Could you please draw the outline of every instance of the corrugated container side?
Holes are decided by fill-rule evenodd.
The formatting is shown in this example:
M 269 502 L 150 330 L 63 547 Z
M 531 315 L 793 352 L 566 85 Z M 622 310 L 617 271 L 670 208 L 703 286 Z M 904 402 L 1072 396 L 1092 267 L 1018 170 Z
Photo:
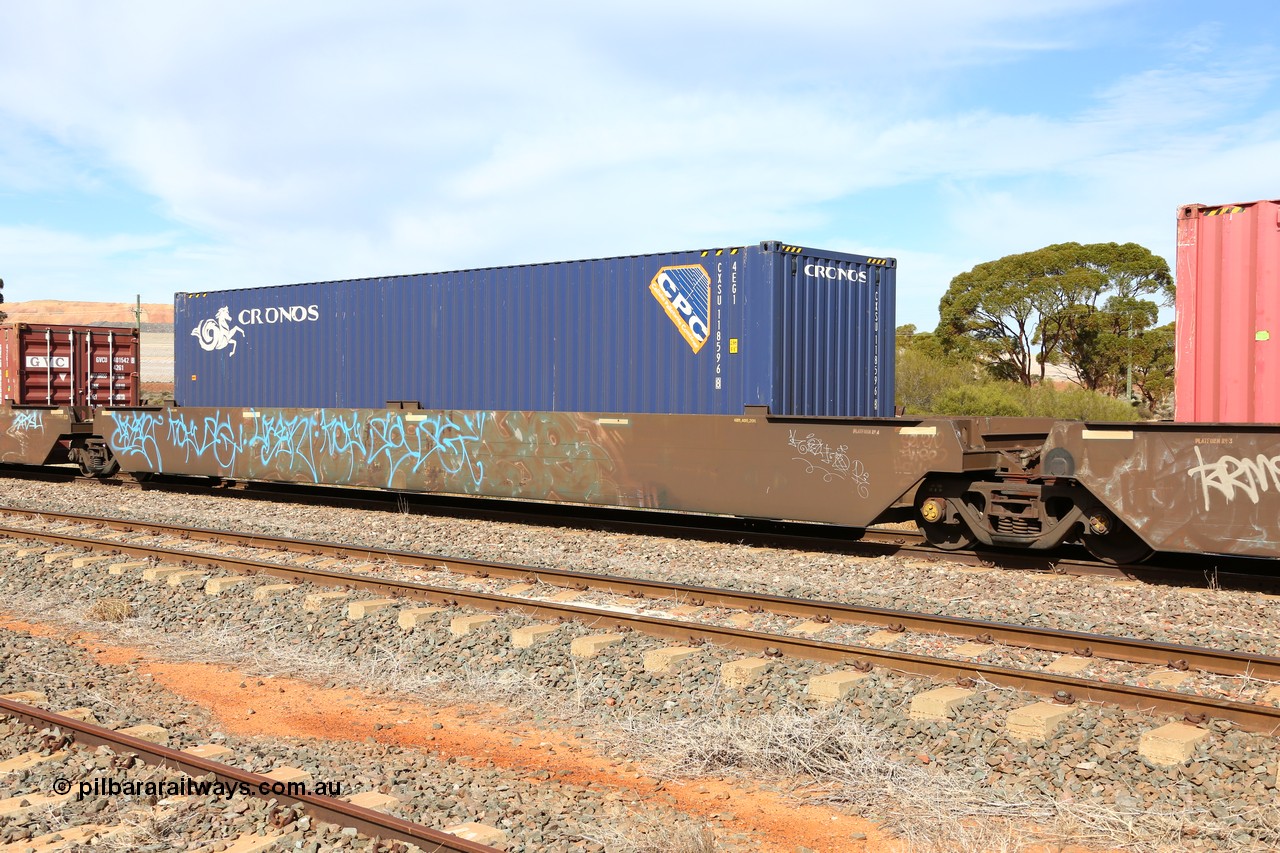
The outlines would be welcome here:
M 140 401 L 139 337 L 135 328 L 18 323 L 0 327 L 0 365 L 3 371 L 3 400 L 19 405 L 42 406 L 138 406 Z
M 803 254 L 783 254 L 775 272 L 777 329 L 775 398 L 771 408 L 775 413 L 816 416 L 841 416 L 852 412 L 885 417 L 893 415 L 895 347 L 894 336 L 896 264 L 890 260 L 816 253 L 806 249 Z
M 892 413 L 892 268 L 874 267 L 864 257 L 765 245 L 193 294 L 175 297 L 175 394 L 179 405 L 379 408 L 394 400 L 410 400 L 429 408 L 715 414 L 740 414 L 746 406 L 768 405 L 779 414 L 875 415 Z M 780 302 L 778 272 L 800 250 L 827 268 L 870 272 L 876 283 L 809 279 L 800 269 Z M 778 359 L 778 346 L 796 350 L 785 360 Z
M 1275 351 L 1280 345 L 1280 201 L 1259 201 L 1232 205 L 1185 205 L 1179 209 L 1176 273 L 1176 420 L 1187 422 L 1280 423 L 1280 358 Z

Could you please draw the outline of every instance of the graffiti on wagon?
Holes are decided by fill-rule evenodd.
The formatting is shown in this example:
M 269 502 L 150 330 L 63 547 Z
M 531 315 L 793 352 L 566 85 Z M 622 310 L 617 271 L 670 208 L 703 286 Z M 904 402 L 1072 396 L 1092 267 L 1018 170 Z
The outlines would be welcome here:
M 588 418 L 568 413 L 517 413 L 435 411 L 170 409 L 163 412 L 115 412 L 107 440 L 128 470 L 193 470 L 214 476 L 496 494 L 540 494 L 551 491 L 590 496 L 618 489 L 608 475 L 614 467 L 608 453 L 596 442 L 599 427 Z
M 1261 495 L 1271 489 L 1280 490 L 1280 455 L 1268 456 L 1261 452 L 1251 459 L 1225 455 L 1209 462 L 1205 462 L 1200 446 L 1195 446 L 1197 464 L 1188 470 L 1188 476 L 1199 479 L 1206 512 L 1211 509 L 1211 498 L 1214 493 L 1221 495 L 1227 504 L 1231 504 L 1241 494 L 1255 505 L 1259 502 Z
M 861 460 L 851 460 L 847 454 L 848 445 L 841 445 L 834 449 L 826 442 L 816 437 L 813 433 L 800 437 L 797 430 L 791 429 L 789 433 L 788 446 L 799 455 L 792 458 L 806 465 L 806 473 L 821 473 L 825 482 L 830 482 L 835 478 L 848 480 L 855 485 L 860 497 L 867 498 L 870 492 L 870 476 Z

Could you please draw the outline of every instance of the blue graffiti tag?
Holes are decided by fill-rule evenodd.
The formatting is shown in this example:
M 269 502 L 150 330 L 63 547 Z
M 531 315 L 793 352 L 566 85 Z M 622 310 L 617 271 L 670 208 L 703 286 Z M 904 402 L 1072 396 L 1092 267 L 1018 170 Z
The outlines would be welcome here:
M 43 410 L 30 410 L 28 411 L 15 411 L 12 423 L 8 431 L 10 434 L 18 432 L 35 431 L 43 430 L 44 426 Z
M 117 412 L 110 444 L 121 457 L 136 457 L 130 468 L 160 471 L 161 451 L 181 454 L 185 464 L 214 462 L 226 476 L 282 478 L 334 483 L 367 481 L 371 472 L 388 488 L 421 474 L 444 490 L 467 491 L 480 489 L 486 474 L 482 436 L 493 414 L 486 412 L 366 412 L 347 410 L 264 410 L 167 410 L 163 412 Z
M 165 421 L 161 415 L 145 412 L 118 412 L 114 413 L 115 428 L 108 440 L 118 456 L 141 456 L 145 463 L 145 468 L 157 472 L 162 470 L 159 448 L 155 435 L 158 426 Z
M 433 456 L 444 471 L 453 476 L 464 472 L 470 477 L 472 485 L 479 486 L 484 477 L 484 463 L 473 458 L 472 450 L 480 445 L 485 419 L 485 412 L 479 412 L 474 415 L 455 413 L 455 417 L 429 416 L 418 423 L 418 430 L 420 459 L 415 466 L 415 471 Z M 425 453 L 422 448 L 424 441 L 427 445 Z
M 479 447 L 486 413 L 464 414 L 460 413 L 420 415 L 414 414 L 409 422 L 399 416 L 389 413 L 369 420 L 369 444 L 365 461 L 370 462 L 385 460 L 388 467 L 387 486 L 392 485 L 397 474 L 403 469 L 414 475 L 433 462 L 447 478 L 461 474 L 469 478 L 471 487 L 480 485 L 484 475 L 483 463 L 473 458 L 473 447 Z
M 259 461 L 265 465 L 282 466 L 290 471 L 304 469 L 308 472 L 311 479 L 318 482 L 312 438 L 311 421 L 310 416 L 262 413 L 255 419 L 257 424 L 255 433 L 247 442 L 247 447 L 255 449 Z
M 224 468 L 231 469 L 234 465 L 238 451 L 239 442 L 231 424 L 230 418 L 219 411 L 202 419 L 188 416 L 182 413 L 172 414 L 168 420 L 168 439 L 175 449 L 184 451 L 186 459 L 201 458 L 211 451 L 216 462 Z
M 317 430 L 319 441 L 318 452 L 340 461 L 346 459 L 346 469 L 345 478 L 350 479 L 355 476 L 357 463 L 367 458 L 367 447 L 362 433 L 363 425 L 357 414 L 335 415 L 325 410 L 320 410 Z

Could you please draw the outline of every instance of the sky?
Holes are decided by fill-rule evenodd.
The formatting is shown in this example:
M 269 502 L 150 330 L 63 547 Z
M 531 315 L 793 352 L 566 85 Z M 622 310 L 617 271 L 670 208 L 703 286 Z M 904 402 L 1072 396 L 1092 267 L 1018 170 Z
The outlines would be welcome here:
M 1280 2 L 1159 0 L 955 0 L 807 2 L 470 2 L 91 2 L 0 0 L 0 270 L 5 298 L 170 302 L 174 293 L 749 244 L 766 240 L 898 259 L 897 321 L 931 330 L 950 279 L 981 262 L 1059 242 L 1138 242 L 1174 264 L 1175 212 L 1180 204 L 1280 199 Z

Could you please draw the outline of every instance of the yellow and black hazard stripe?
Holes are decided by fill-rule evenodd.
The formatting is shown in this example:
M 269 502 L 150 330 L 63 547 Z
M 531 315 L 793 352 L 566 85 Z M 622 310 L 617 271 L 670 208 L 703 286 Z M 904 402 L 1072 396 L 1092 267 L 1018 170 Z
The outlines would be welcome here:
M 889 259 L 879 258 L 868 258 L 866 262 L 870 265 L 877 265 L 884 266 L 889 264 Z
M 701 253 L 701 257 L 716 256 L 717 258 L 726 254 L 731 255 L 737 255 L 742 249 L 738 247 L 732 247 L 734 248 L 729 248 L 710 250 L 703 250 Z
M 1225 207 L 1215 208 L 1204 211 L 1202 215 L 1207 216 L 1228 215 L 1243 212 L 1244 208 L 1240 206 L 1227 206 Z
M 782 245 L 778 247 L 780 251 L 786 253 L 798 254 L 802 253 L 803 249 L 797 246 Z

